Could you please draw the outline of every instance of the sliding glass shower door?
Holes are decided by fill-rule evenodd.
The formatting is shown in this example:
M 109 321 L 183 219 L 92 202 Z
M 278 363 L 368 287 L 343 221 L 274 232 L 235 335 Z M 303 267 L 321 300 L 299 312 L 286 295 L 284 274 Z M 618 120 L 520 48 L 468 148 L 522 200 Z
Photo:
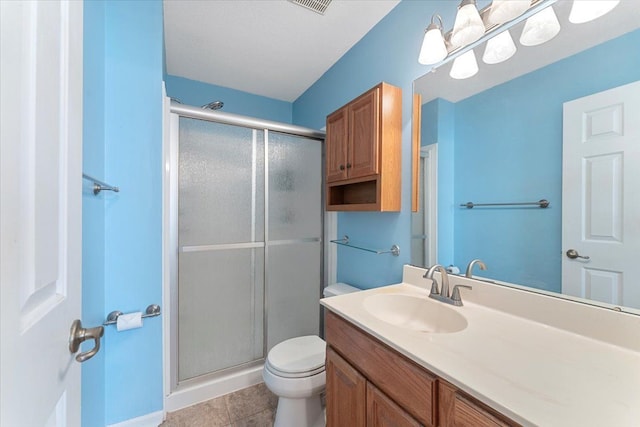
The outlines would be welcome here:
M 321 143 L 317 140 L 268 131 L 181 117 L 179 121 L 177 243 L 177 281 L 174 293 L 177 297 L 177 383 L 206 375 L 237 368 L 262 360 L 273 345 L 288 337 L 319 333 L 319 300 L 322 266 Z

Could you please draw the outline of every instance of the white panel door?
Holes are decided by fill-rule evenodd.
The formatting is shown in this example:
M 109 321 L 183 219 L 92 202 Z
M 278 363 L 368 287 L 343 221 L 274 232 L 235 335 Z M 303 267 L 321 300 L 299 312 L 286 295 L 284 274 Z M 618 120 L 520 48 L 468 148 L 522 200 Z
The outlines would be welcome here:
M 0 1 L 1 83 L 1 191 L 0 195 L 1 233 L 1 392 L 0 425 L 5 426 L 80 426 L 80 365 L 69 351 L 68 344 L 71 322 L 81 314 L 82 75 L 82 2 L 72 1 Z
M 563 129 L 563 238 L 562 287 L 563 293 L 621 306 L 640 308 L 640 225 L 640 81 L 565 103 Z M 571 249 L 576 250 L 578 257 L 566 252 Z

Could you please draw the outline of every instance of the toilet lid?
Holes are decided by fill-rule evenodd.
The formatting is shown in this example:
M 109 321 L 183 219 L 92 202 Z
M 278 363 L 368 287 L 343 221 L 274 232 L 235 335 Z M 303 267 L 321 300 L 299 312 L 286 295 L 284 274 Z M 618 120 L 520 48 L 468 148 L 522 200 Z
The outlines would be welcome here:
M 269 352 L 267 357 L 267 361 L 269 368 L 282 376 L 291 377 L 309 376 L 315 374 L 324 370 L 326 342 L 317 336 L 303 336 L 284 341 L 273 347 Z

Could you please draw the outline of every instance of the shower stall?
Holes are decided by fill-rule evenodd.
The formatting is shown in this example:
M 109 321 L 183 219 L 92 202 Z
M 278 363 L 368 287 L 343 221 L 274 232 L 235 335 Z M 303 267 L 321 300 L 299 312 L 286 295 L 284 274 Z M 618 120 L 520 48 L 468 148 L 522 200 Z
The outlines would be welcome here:
M 323 281 L 323 221 L 322 178 L 324 133 L 305 128 L 182 105 L 173 101 L 167 114 L 169 137 L 165 143 L 165 306 L 170 307 L 165 325 L 165 409 L 170 410 L 229 392 L 261 381 L 261 369 L 269 349 L 279 342 L 294 336 L 318 334 L 320 323 L 319 299 Z

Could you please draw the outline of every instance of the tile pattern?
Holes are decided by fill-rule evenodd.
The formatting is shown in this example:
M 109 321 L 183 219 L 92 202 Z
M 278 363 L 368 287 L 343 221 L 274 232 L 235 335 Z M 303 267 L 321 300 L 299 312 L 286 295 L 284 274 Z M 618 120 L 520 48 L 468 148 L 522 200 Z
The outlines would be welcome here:
M 167 419 L 158 427 L 273 427 L 278 398 L 268 390 L 264 383 L 256 385 L 204 402 L 167 414 Z

